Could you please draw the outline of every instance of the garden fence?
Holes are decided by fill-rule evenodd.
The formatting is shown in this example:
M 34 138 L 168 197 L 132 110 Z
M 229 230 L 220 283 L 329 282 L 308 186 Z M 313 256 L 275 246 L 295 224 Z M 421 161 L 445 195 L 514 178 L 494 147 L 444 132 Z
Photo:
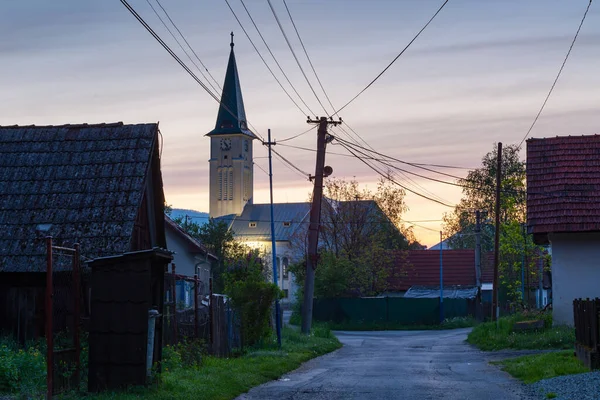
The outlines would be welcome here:
M 600 298 L 595 299 L 574 299 L 573 304 L 575 331 L 576 339 L 575 344 L 575 348 L 577 356 L 589 369 L 600 369 Z
M 174 345 L 181 342 L 189 340 L 198 340 L 209 341 L 210 323 L 209 317 L 208 298 L 204 299 L 203 285 L 196 274 L 193 278 L 177 274 L 175 264 L 171 264 L 171 273 L 165 273 L 165 299 L 163 315 L 164 327 L 164 334 L 163 339 L 165 345 Z
M 79 245 L 77 244 L 70 248 L 53 245 L 53 237 L 46 237 L 46 255 L 47 259 L 46 273 L 45 312 L 45 323 L 47 378 L 47 397 L 50 398 L 54 395 L 73 389 L 77 389 L 79 385 L 81 349 L 80 336 L 81 312 L 81 278 Z

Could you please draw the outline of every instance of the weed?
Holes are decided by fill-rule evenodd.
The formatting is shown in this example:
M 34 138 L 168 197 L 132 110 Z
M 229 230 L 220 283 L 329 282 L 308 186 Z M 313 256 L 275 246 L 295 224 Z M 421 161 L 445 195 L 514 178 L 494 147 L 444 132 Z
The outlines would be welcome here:
M 572 350 L 561 351 L 518 357 L 493 363 L 502 366 L 502 369 L 525 383 L 533 383 L 541 380 L 563 375 L 567 375 L 588 372 L 581 362 L 573 354 Z

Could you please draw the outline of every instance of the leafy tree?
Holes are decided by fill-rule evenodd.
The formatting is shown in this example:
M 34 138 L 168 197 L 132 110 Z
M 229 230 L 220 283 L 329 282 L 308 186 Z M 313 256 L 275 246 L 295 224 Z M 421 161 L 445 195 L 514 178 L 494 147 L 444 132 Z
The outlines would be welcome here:
M 489 251 L 493 250 L 493 226 L 489 225 L 495 221 L 496 174 L 497 166 L 497 145 L 494 143 L 494 149 L 486 154 L 482 159 L 482 166 L 468 172 L 467 177 L 456 181 L 462 186 L 463 197 L 452 212 L 444 215 L 444 231 L 450 238 L 449 243 L 452 248 L 475 248 L 475 210 L 482 210 L 482 251 Z M 502 188 L 500 208 L 501 212 L 500 217 L 501 223 L 508 223 L 513 221 L 524 222 L 526 209 L 525 182 L 525 162 L 519 159 L 519 147 L 515 145 L 509 145 L 502 148 Z
M 539 266 L 541 262 L 546 270 L 550 260 L 550 256 L 546 254 L 544 248 L 533 243 L 533 236 L 524 234 L 523 225 L 516 221 L 512 221 L 502 225 L 500 240 L 499 275 L 500 287 L 505 293 L 509 302 L 516 303 L 524 303 L 526 299 L 522 298 L 522 284 L 530 282 L 538 282 L 539 278 Z M 522 281 L 524 276 L 525 282 Z

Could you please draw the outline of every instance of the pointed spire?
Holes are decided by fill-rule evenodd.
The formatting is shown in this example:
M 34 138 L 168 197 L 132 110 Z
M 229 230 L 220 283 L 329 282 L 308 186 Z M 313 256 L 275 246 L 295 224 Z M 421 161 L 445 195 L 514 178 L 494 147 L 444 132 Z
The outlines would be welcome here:
M 231 32 L 231 41 L 230 45 L 231 49 L 223 88 L 215 129 L 208 133 L 207 136 L 234 134 L 242 133 L 252 138 L 257 138 L 248 128 L 238 73 L 234 51 L 233 32 Z

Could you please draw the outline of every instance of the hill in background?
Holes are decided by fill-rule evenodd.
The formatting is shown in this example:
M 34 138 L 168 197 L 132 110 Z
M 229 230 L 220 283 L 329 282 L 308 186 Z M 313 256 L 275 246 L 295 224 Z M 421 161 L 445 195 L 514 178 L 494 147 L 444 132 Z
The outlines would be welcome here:
M 173 208 L 170 216 L 172 220 L 181 217 L 184 221 L 186 214 L 190 218 L 189 221 L 202 225 L 209 221 L 209 214 L 205 212 L 198 211 L 189 209 L 183 209 Z

